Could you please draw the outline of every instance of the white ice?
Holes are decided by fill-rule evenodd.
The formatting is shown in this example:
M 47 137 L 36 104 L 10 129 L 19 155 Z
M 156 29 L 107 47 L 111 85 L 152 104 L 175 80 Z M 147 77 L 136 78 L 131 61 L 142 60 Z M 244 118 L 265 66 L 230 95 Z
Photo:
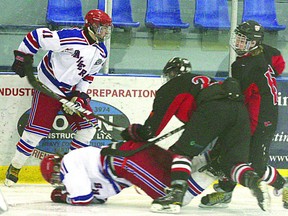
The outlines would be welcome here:
M 0 188 L 8 205 L 9 210 L 0 216 L 61 216 L 66 215 L 73 216 L 80 215 L 87 216 L 91 215 L 96 216 L 149 216 L 168 215 L 166 214 L 152 213 L 149 210 L 152 199 L 150 198 L 142 192 L 139 195 L 133 187 L 126 189 L 116 196 L 112 197 L 104 204 L 100 205 L 78 206 L 73 206 L 65 204 L 61 204 L 53 203 L 50 199 L 50 194 L 53 189 L 53 187 L 47 184 L 44 185 L 18 184 L 10 188 L 1 185 Z M 271 201 L 271 212 L 265 212 L 260 209 L 257 204 L 256 198 L 252 196 L 248 189 L 241 186 L 237 186 L 233 194 L 232 202 L 228 208 L 224 209 L 204 209 L 198 207 L 201 197 L 208 193 L 212 192 L 212 187 L 210 187 L 200 196 L 194 199 L 189 205 L 182 208 L 180 215 L 199 216 L 199 215 L 210 216 L 224 216 L 229 215 L 238 216 L 286 215 L 288 215 L 288 209 L 284 209 L 282 205 L 281 197 L 276 197 L 272 194 L 272 190 L 270 187 Z

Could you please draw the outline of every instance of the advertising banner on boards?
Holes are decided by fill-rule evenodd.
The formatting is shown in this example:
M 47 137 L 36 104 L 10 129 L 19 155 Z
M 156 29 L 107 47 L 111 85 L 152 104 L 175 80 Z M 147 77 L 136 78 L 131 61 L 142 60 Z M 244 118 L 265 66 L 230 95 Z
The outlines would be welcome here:
M 135 76 L 105 75 L 96 77 L 88 92 L 89 96 L 92 98 L 91 105 L 95 113 L 105 119 L 123 127 L 127 126 L 131 123 L 143 123 L 148 116 L 151 110 L 154 97 L 157 89 L 163 84 L 163 80 L 158 76 Z M 1 138 L 0 141 L 0 166 L 8 165 L 15 152 L 15 146 L 21 136 L 29 115 L 33 90 L 25 78 L 21 79 L 13 75 L 2 75 L 0 81 L 0 96 L 1 100 L 0 107 L 1 124 L 0 129 Z M 288 101 L 288 79 L 280 78 L 278 81 L 279 120 L 278 127 L 271 144 L 269 163 L 277 168 L 287 169 L 288 165 L 288 111 L 287 107 Z M 74 135 L 69 126 L 67 120 L 60 110 L 54 122 L 52 129 L 48 137 L 43 139 L 40 143 L 34 150 L 31 158 L 27 163 L 30 165 L 38 165 L 40 159 L 49 154 L 69 152 L 70 142 Z M 111 141 L 102 132 L 97 132 L 94 137 L 91 144 L 97 147 L 109 144 Z M 119 130 L 99 121 L 99 127 L 106 133 L 110 134 L 116 140 L 121 139 Z M 159 144 L 165 148 L 174 143 L 181 133 L 166 139 Z M 163 132 L 163 134 L 182 124 L 178 120 L 172 119 Z

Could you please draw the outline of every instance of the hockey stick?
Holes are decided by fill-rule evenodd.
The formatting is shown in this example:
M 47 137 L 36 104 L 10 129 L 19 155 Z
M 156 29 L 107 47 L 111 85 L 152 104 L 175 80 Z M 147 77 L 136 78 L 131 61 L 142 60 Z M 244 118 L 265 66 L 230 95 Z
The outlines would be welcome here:
M 144 144 L 140 147 L 134 150 L 119 150 L 118 148 L 125 142 L 119 143 L 117 143 L 116 145 L 116 149 L 113 149 L 113 144 L 106 148 L 103 148 L 101 151 L 101 155 L 106 156 L 117 156 L 126 157 L 134 155 L 134 154 L 143 150 L 165 139 L 182 130 L 185 128 L 185 125 L 183 125 L 179 127 L 159 137 Z M 121 145 L 119 147 L 117 144 Z
M 88 110 L 78 106 L 73 103 L 65 98 L 62 97 L 55 93 L 42 83 L 34 76 L 32 64 L 25 64 L 24 69 L 27 76 L 28 81 L 32 86 L 35 89 L 57 100 L 68 107 L 75 112 L 77 111 L 77 115 L 78 114 L 91 125 L 95 128 L 95 124 L 84 115 L 91 115 L 97 119 L 111 126 L 120 131 L 123 131 L 125 128 L 108 121 L 101 117 Z

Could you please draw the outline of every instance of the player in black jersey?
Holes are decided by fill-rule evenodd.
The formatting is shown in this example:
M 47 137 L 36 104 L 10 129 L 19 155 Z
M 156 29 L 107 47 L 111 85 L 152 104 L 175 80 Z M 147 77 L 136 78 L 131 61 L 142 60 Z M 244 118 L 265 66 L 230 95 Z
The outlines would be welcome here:
M 189 73 L 191 70 L 191 64 L 187 59 L 174 57 L 165 65 L 163 72 L 171 79 L 156 92 L 152 111 L 143 125 L 137 124 L 133 124 L 121 133 L 122 137 L 126 140 L 141 141 L 145 141 L 160 134 L 160 133 L 170 120 L 174 116 L 185 124 L 185 129 L 176 143 L 169 148 L 175 155 L 173 158 L 171 169 L 171 189 L 165 196 L 154 200 L 150 209 L 155 212 L 169 212 L 175 213 L 179 212 L 182 205 L 184 195 L 188 185 L 187 180 L 190 175 L 191 169 L 191 158 L 198 155 L 207 145 L 217 138 L 221 144 L 221 151 L 218 152 L 219 156 L 216 162 L 209 164 L 207 168 L 216 175 L 222 175 L 229 176 L 232 171 L 231 179 L 249 188 L 256 194 L 256 196 L 260 207 L 266 211 L 267 201 L 263 188 L 258 187 L 258 182 L 262 182 L 260 178 L 247 163 L 248 159 L 250 135 L 249 120 L 247 109 L 244 105 L 240 87 L 238 82 L 232 78 L 227 79 L 221 84 L 214 79 L 207 76 Z M 221 170 L 218 170 L 219 165 L 221 165 Z M 234 165 L 235 169 L 231 170 Z
M 232 66 L 232 76 L 240 81 L 242 91 L 245 96 L 245 104 L 249 112 L 251 131 L 251 136 L 249 160 L 256 173 L 262 177 L 265 182 L 274 187 L 274 195 L 280 194 L 285 182 L 285 180 L 274 167 L 268 165 L 269 153 L 270 146 L 273 137 L 276 130 L 278 119 L 277 90 L 277 85 L 275 77 L 281 74 L 285 67 L 285 62 L 279 50 L 270 46 L 263 44 L 264 30 L 260 24 L 251 20 L 239 24 L 232 35 L 230 44 L 236 52 L 238 56 Z M 208 195 L 202 198 L 200 207 L 227 207 L 227 203 L 231 202 L 232 192 L 236 185 L 233 181 L 220 181 L 213 187 L 217 192 Z

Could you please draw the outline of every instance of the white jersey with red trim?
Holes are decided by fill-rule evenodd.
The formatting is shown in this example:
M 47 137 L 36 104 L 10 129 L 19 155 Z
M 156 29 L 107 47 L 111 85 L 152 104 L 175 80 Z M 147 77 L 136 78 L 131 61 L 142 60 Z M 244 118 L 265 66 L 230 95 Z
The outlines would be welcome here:
M 48 50 L 48 51 L 38 66 L 38 79 L 47 86 L 54 92 L 63 96 L 68 96 L 72 90 L 77 90 L 81 92 L 86 92 L 95 75 L 99 72 L 107 58 L 107 52 L 106 47 L 103 42 L 90 44 L 82 29 L 76 28 L 64 29 L 57 31 L 52 31 L 47 28 L 39 28 L 28 33 L 20 45 L 18 50 L 25 53 L 35 55 L 39 49 Z
M 113 175 L 111 170 L 108 165 L 108 161 L 106 157 L 105 158 L 101 157 L 100 153 L 101 149 L 94 147 L 90 146 L 72 151 L 68 154 L 64 156 L 61 165 L 61 177 L 62 181 L 65 186 L 68 193 L 69 193 L 68 198 L 69 196 L 71 204 L 83 204 L 88 203 L 94 198 L 101 200 L 106 200 L 107 198 L 117 194 L 124 188 L 131 186 L 131 182 L 125 179 L 117 177 Z

